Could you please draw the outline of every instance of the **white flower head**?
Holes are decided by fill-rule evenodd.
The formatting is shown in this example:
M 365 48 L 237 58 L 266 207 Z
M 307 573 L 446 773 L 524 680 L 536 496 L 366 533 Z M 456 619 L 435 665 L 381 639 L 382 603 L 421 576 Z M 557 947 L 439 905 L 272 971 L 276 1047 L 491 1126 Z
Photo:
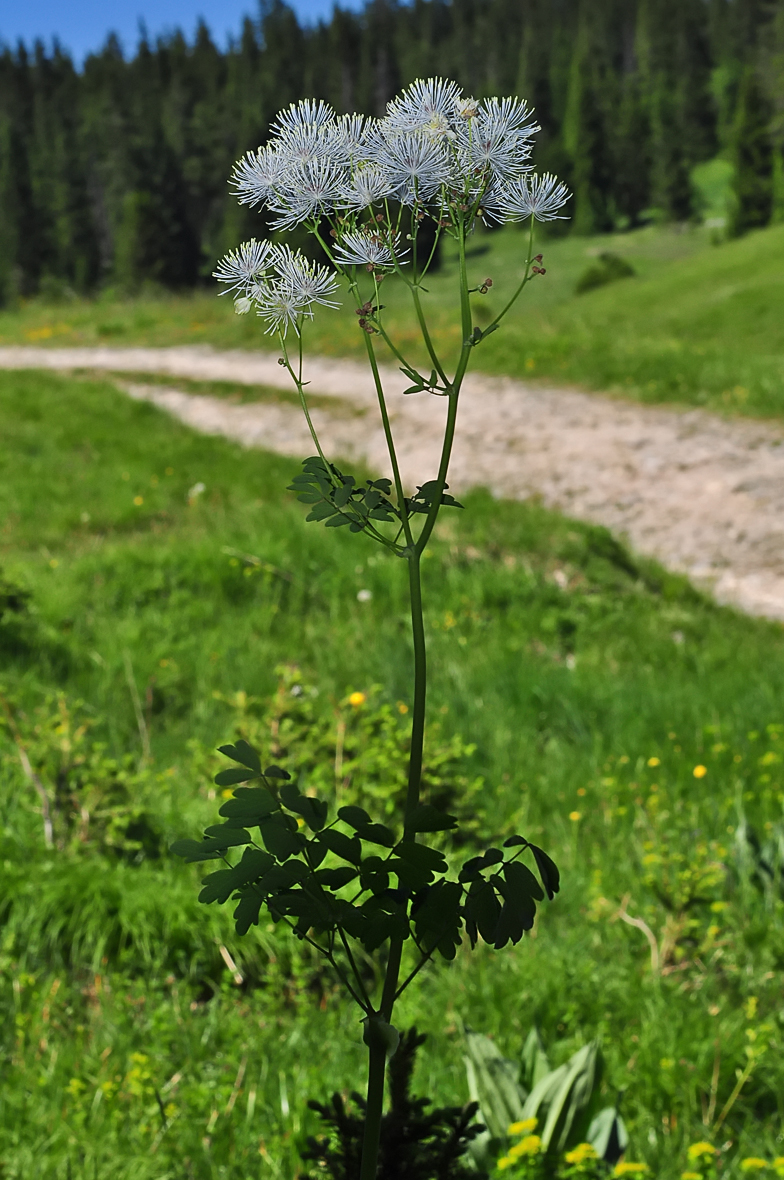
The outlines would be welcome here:
M 219 262 L 212 276 L 227 287 L 219 294 L 226 294 L 235 290 L 240 297 L 247 296 L 252 287 L 264 278 L 271 266 L 272 247 L 269 241 L 252 239 L 229 253 Z
M 458 114 L 458 104 L 462 96 L 460 88 L 453 82 L 440 78 L 417 79 L 398 96 L 388 104 L 386 116 L 383 122 L 391 133 L 426 132 L 435 136 L 445 135 L 452 131 L 452 123 Z
M 445 184 L 449 182 L 451 175 L 450 161 L 441 142 L 420 132 L 411 132 L 390 137 L 378 150 L 376 161 L 389 182 L 394 198 L 406 205 L 427 201 Z
M 356 160 L 360 160 L 364 156 L 367 144 L 368 136 L 372 123 L 359 114 L 341 115 L 330 125 L 324 129 L 323 138 L 331 158 L 350 164 Z
M 294 135 L 310 134 L 319 131 L 335 120 L 335 111 L 322 100 L 304 99 L 279 112 L 272 126 L 272 136 L 284 138 Z
M 486 121 L 506 132 L 518 132 L 529 138 L 542 129 L 533 119 L 533 113 L 525 101 L 515 97 L 495 98 L 483 100 L 480 106 L 480 113 Z
M 341 208 L 358 212 L 393 195 L 392 186 L 385 172 L 375 164 L 369 163 L 357 168 L 348 182 L 344 184 L 338 204 Z
M 347 169 L 326 156 L 318 156 L 300 164 L 291 161 L 289 174 L 268 199 L 267 207 L 278 216 L 273 228 L 287 230 L 308 219 L 331 211 L 340 199 L 345 186 Z
M 271 282 L 257 289 L 255 301 L 257 314 L 266 321 L 265 334 L 279 332 L 285 337 L 290 326 L 298 333 L 301 315 L 313 315 L 307 303 L 299 298 L 282 284 L 275 282 Z
M 335 275 L 322 266 L 308 259 L 299 251 L 294 251 L 286 245 L 273 246 L 274 264 L 278 285 L 289 292 L 310 311 L 313 304 L 320 304 L 327 307 L 336 308 L 340 304 L 330 298 L 337 289 L 338 283 Z
M 284 177 L 288 166 L 287 161 L 276 148 L 268 145 L 249 152 L 235 165 L 230 182 L 234 188 L 240 203 L 252 205 L 264 203 Z
M 391 244 L 370 228 L 354 231 L 344 234 L 334 252 L 336 262 L 342 266 L 369 265 L 376 269 L 393 266 L 395 257 L 399 258 L 409 251 L 400 249 L 400 237 L 398 233 Z
M 458 100 L 456 108 L 457 116 L 461 119 L 470 119 L 477 116 L 479 109 L 479 104 L 477 100 L 472 97 L 463 97 Z
M 503 217 L 514 221 L 523 220 L 532 215 L 538 220 L 547 221 L 564 218 L 558 212 L 570 198 L 569 190 L 550 173 L 539 175 L 523 176 L 505 186 L 498 192 L 494 206 Z
M 529 162 L 533 137 L 539 128 L 525 102 L 515 97 L 475 100 L 446 78 L 418 79 L 388 104 L 385 118 L 378 120 L 356 114 L 339 116 L 323 101 L 308 98 L 281 111 L 272 125 L 270 143 L 238 161 L 232 178 L 240 203 L 266 207 L 276 230 L 289 230 L 341 211 L 350 217 L 391 198 L 407 206 L 430 205 L 430 212 L 442 224 L 451 207 L 468 214 L 470 224 L 479 204 L 488 215 L 503 220 L 534 216 L 544 221 L 557 217 L 569 194 L 551 175 L 534 176 Z M 337 253 L 342 264 L 389 265 L 396 246 L 373 233 L 350 242 L 343 236 Z M 234 260 L 215 275 L 243 298 L 256 299 L 245 289 L 257 276 Z M 339 230 L 340 218 L 332 226 Z

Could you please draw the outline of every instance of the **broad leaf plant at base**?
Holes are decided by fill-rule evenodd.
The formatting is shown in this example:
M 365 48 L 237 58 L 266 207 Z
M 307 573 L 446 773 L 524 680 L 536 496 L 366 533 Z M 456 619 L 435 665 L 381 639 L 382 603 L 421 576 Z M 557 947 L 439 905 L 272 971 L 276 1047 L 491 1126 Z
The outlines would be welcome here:
M 368 1056 L 367 1099 L 359 1180 L 373 1180 L 377 1175 L 386 1065 L 399 1043 L 392 1016 L 396 1002 L 434 955 L 453 960 L 464 933 L 473 948 L 479 939 L 498 949 L 518 943 L 534 923 L 537 902 L 559 890 L 558 869 L 544 851 L 518 834 L 455 867 L 422 837 L 455 831 L 457 820 L 421 798 L 426 698 L 426 655 L 420 564 L 440 511 L 460 504 L 449 495 L 447 480 L 462 383 L 475 347 L 498 328 L 528 283 L 545 272 L 533 250 L 533 220 L 553 220 L 569 196 L 550 174 L 536 176 L 529 163 L 536 126 L 525 103 L 515 98 L 475 101 L 449 81 L 417 81 L 390 103 L 382 120 L 336 115 L 325 103 L 307 100 L 280 112 L 269 143 L 238 162 L 233 179 L 240 202 L 265 208 L 278 232 L 302 226 L 315 237 L 333 269 L 314 263 L 287 245 L 251 240 L 222 260 L 214 275 L 232 293 L 240 315 L 255 310 L 281 347 L 280 363 L 292 376 L 317 454 L 306 461 L 290 487 L 310 509 L 307 519 L 366 535 L 408 564 L 414 664 L 411 743 L 405 804 L 395 823 L 379 823 L 360 806 L 343 806 L 331 818 L 327 802 L 301 793 L 286 770 L 274 765 L 264 768 L 259 752 L 243 739 L 221 750 L 236 765 L 217 774 L 218 786 L 238 788 L 219 810 L 224 822 L 208 828 L 202 840 L 178 840 L 172 849 L 188 861 L 222 861 L 202 882 L 201 902 L 234 902 L 238 934 L 258 923 L 262 907 L 325 956 L 362 1012 Z M 364 340 L 388 450 L 391 478 L 360 481 L 327 459 L 309 413 L 302 334 L 317 305 L 335 307 L 341 279 L 351 298 Z M 448 399 L 439 471 L 408 496 L 404 491 L 376 349 L 381 343 L 411 383 L 405 393 L 427 393 Z M 465 242 L 479 220 L 524 221 L 529 225 L 527 256 L 521 261 L 519 286 L 506 306 L 484 330 L 474 324 L 471 298 L 487 294 L 492 278 L 469 284 Z M 434 348 L 423 305 L 424 283 L 442 233 L 456 240 L 459 262 L 457 299 L 462 345 L 452 374 Z M 389 335 L 384 324 L 381 284 L 392 273 L 407 285 L 432 371 L 423 375 Z M 368 989 L 358 961 L 360 954 L 379 956 L 380 995 Z M 420 231 L 426 220 L 434 225 L 426 244 Z

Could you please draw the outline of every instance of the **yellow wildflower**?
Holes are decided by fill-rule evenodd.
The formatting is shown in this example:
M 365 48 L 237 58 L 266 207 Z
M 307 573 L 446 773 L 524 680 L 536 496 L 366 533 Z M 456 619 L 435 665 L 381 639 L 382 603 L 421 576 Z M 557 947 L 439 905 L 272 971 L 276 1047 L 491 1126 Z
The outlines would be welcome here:
M 580 1164 L 588 1160 L 593 1160 L 598 1158 L 596 1151 L 590 1143 L 581 1143 L 571 1151 L 566 1153 L 565 1158 L 566 1162 L 570 1164 Z
M 532 1133 L 536 1128 L 539 1119 L 534 1117 L 511 1124 L 508 1129 L 508 1135 L 526 1135 Z
M 350 694 L 348 700 L 349 704 L 354 707 L 358 707 L 365 703 L 366 699 L 366 694 L 359 691 L 355 691 Z
M 703 1180 L 703 1179 L 700 1173 L 692 1172 L 688 1171 L 682 1173 L 680 1180 Z
M 758 1171 L 768 1167 L 768 1161 L 758 1157 L 749 1157 L 742 1160 L 740 1164 L 740 1167 L 743 1172 L 747 1172 Z
M 774 1168 L 779 1176 L 784 1176 L 784 1156 L 780 1156 L 775 1158 L 772 1163 L 773 1168 Z
M 510 1148 L 508 1155 L 512 1160 L 516 1160 L 524 1156 L 531 1156 L 536 1155 L 540 1152 L 542 1142 L 540 1137 L 536 1135 L 528 1135 Z
M 706 776 L 708 772 L 706 767 L 701 764 L 694 767 L 693 776 L 698 779 L 700 779 Z
M 692 1163 L 699 1159 L 715 1155 L 717 1150 L 714 1146 L 704 1141 L 700 1141 L 689 1146 L 687 1153 L 689 1159 Z
M 581 818 L 581 813 L 577 810 L 570 812 L 569 817 L 570 821 L 577 823 Z
M 648 1165 L 642 1162 L 620 1161 L 613 1170 L 612 1177 L 637 1176 L 643 1175 L 649 1171 Z
M 648 759 L 647 764 L 650 767 L 657 767 L 661 765 L 661 761 L 658 757 L 654 756 Z

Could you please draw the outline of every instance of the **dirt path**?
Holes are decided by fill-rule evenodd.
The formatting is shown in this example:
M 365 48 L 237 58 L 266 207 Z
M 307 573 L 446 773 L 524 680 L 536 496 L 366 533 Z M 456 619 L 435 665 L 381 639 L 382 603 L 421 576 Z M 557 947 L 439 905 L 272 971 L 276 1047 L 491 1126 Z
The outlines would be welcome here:
M 481 484 L 499 496 L 521 499 L 538 494 L 550 508 L 606 525 L 642 553 L 650 555 L 748 613 L 784 619 L 784 425 L 735 419 L 728 421 L 704 412 L 645 406 L 567 390 L 535 388 L 516 381 L 475 375 L 467 380 L 462 402 L 450 484 L 456 493 Z M 186 347 L 157 349 L 64 349 L 0 348 L 0 368 L 93 369 L 291 388 L 289 378 L 271 354 Z M 287 403 L 236 403 L 184 393 L 175 388 L 118 381 L 131 396 L 153 402 L 202 432 L 226 435 L 245 444 L 304 458 L 314 450 L 298 408 Z M 333 412 L 321 402 L 313 416 L 327 450 L 336 457 L 361 458 L 377 471 L 389 471 L 369 373 L 359 363 L 318 358 L 306 366 L 311 392 L 336 399 Z M 435 475 L 445 400 L 427 395 L 401 396 L 405 381 L 397 370 L 384 370 L 404 478 L 410 486 Z

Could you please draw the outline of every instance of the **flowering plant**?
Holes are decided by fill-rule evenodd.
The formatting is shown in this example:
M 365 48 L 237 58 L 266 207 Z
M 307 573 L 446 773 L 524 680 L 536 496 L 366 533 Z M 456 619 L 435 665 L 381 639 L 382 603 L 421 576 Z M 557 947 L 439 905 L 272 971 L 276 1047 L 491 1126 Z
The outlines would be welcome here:
M 237 163 L 232 179 L 240 201 L 266 210 L 277 232 L 302 226 L 317 240 L 330 267 L 312 261 L 285 244 L 251 240 L 222 259 L 214 275 L 234 297 L 237 313 L 256 312 L 280 346 L 281 358 L 297 389 L 316 452 L 290 486 L 310 509 L 307 519 L 361 533 L 408 563 L 414 662 L 410 744 L 405 801 L 397 821 L 379 823 L 360 806 L 342 806 L 330 820 L 328 802 L 300 792 L 287 771 L 274 764 L 265 768 L 258 751 L 242 738 L 221 750 L 235 765 L 216 776 L 219 786 L 238 788 L 219 810 L 225 822 L 207 829 L 204 840 L 178 840 L 173 849 L 190 861 L 223 860 L 225 865 L 205 878 L 200 898 L 205 902 L 234 900 L 237 931 L 244 934 L 258 921 L 262 906 L 325 956 L 363 1013 L 368 1057 L 367 1099 L 360 1180 L 374 1180 L 377 1170 L 386 1063 L 400 1039 L 392 1023 L 394 1004 L 436 953 L 452 960 L 464 932 L 473 947 L 480 938 L 497 949 L 518 942 L 534 922 L 537 902 L 559 890 L 558 869 L 544 851 L 517 834 L 452 869 L 442 850 L 424 843 L 423 836 L 455 830 L 458 820 L 421 796 L 426 697 L 426 652 L 420 562 L 442 508 L 461 507 L 448 493 L 447 479 L 462 383 L 474 349 L 500 325 L 532 278 L 545 273 L 533 251 L 533 221 L 557 218 L 569 195 L 552 175 L 535 176 L 529 161 L 537 127 L 525 103 L 515 98 L 473 100 L 448 80 L 417 81 L 390 103 L 383 119 L 336 115 L 325 103 L 306 100 L 278 114 L 269 142 Z M 393 477 L 363 481 L 343 472 L 325 455 L 309 412 L 303 366 L 303 332 L 317 307 L 337 308 L 341 280 L 351 297 L 364 338 Z M 430 393 L 448 399 L 439 470 L 411 494 L 403 486 L 376 349 L 379 342 L 391 352 L 410 384 L 406 393 Z M 528 246 L 517 287 L 499 314 L 483 330 L 473 323 L 471 296 L 488 292 L 491 279 L 469 286 L 465 241 L 481 220 L 528 221 Z M 426 322 L 422 285 L 443 234 L 456 241 L 459 263 L 457 299 L 462 341 L 456 366 L 451 373 L 438 355 Z M 379 287 L 393 273 L 409 288 L 431 372 L 421 373 L 386 331 Z M 377 973 L 362 971 L 362 955 L 380 958 Z M 427 249 L 421 227 L 429 219 L 435 229 Z M 538 878 L 521 857 L 530 852 Z M 238 862 L 228 860 L 234 848 L 244 850 Z

